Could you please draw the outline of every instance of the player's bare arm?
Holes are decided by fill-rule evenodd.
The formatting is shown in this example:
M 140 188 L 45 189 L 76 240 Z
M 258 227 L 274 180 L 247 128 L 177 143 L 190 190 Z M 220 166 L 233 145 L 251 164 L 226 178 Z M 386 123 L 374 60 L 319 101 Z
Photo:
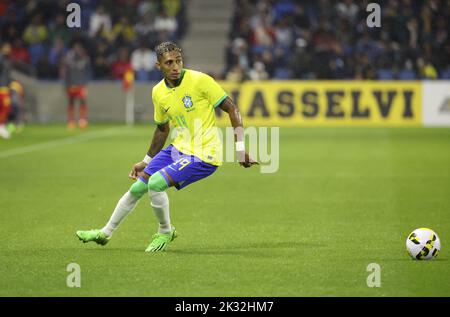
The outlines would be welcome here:
M 170 130 L 169 123 L 165 123 L 157 126 L 153 135 L 153 137 L 149 148 L 146 154 L 150 157 L 154 157 L 163 147 L 168 137 Z M 130 172 L 129 177 L 136 180 L 140 173 L 143 173 L 144 168 L 146 167 L 147 163 L 142 161 L 135 164 Z
M 242 118 L 238 108 L 233 102 L 230 97 L 227 97 L 222 103 L 219 107 L 224 111 L 228 113 L 230 120 L 232 127 L 233 125 L 235 140 L 236 144 L 241 144 L 243 145 L 244 140 L 243 125 Z M 244 146 L 240 147 L 237 146 L 236 151 L 238 160 L 240 165 L 246 168 L 253 166 L 251 165 L 259 164 L 257 161 L 253 160 L 245 150 Z

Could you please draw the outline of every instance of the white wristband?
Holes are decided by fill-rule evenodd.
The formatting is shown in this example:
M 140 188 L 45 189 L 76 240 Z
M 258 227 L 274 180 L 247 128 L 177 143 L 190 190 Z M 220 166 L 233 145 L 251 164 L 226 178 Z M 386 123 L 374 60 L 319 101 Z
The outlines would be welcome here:
M 236 151 L 239 152 L 245 151 L 245 146 L 243 141 L 239 141 L 235 143 L 236 145 Z
M 153 158 L 148 155 L 146 155 L 142 161 L 147 164 L 152 160 L 152 159 Z

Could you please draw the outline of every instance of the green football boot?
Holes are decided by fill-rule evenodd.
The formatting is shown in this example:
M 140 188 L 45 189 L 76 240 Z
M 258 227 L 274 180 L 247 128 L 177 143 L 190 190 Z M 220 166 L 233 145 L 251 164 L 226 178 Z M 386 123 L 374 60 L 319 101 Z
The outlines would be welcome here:
M 168 244 L 174 240 L 177 236 L 177 232 L 173 226 L 171 232 L 166 234 L 158 233 L 153 236 L 153 239 L 145 251 L 146 252 L 159 252 L 164 251 Z
M 76 232 L 77 237 L 84 243 L 92 241 L 96 242 L 98 244 L 102 245 L 106 245 L 109 241 L 109 237 L 106 236 L 102 231 L 98 229 L 93 229 L 95 230 L 81 231 L 81 230 Z

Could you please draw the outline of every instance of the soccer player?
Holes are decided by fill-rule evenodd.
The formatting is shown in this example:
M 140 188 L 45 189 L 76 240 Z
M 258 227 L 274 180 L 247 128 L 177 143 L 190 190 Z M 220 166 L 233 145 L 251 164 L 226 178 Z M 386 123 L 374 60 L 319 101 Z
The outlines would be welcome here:
M 156 47 L 157 60 L 156 66 L 163 74 L 164 78 L 153 88 L 152 95 L 154 107 L 154 120 L 157 125 L 149 148 L 142 162 L 138 162 L 133 167 L 128 177 L 137 180 L 119 201 L 108 223 L 101 229 L 85 231 L 77 231 L 78 238 L 84 242 L 94 241 L 98 244 L 105 245 L 123 220 L 134 208 L 141 197 L 148 193 L 151 199 L 151 206 L 159 224 L 158 230 L 145 252 L 162 252 L 176 236 L 176 229 L 171 225 L 168 197 L 166 191 L 171 186 L 179 190 L 214 173 L 221 164 L 221 153 L 222 145 L 215 128 L 215 108 L 219 107 L 228 114 L 235 133 L 236 150 L 239 163 L 246 168 L 258 163 L 251 158 L 245 151 L 242 120 L 238 109 L 220 86 L 214 79 L 203 73 L 183 68 L 183 62 L 180 48 L 172 42 L 164 42 Z M 171 127 L 177 129 L 178 135 L 168 147 L 163 149 Z
M 79 117 L 78 124 L 80 128 L 86 128 L 88 124 L 87 113 L 87 95 L 86 86 L 89 79 L 90 69 L 90 60 L 84 48 L 81 43 L 75 42 L 72 49 L 68 52 L 63 65 L 63 70 L 68 99 L 68 128 L 73 130 L 76 126 L 75 115 L 75 102 L 79 101 Z
M 6 125 L 11 106 L 11 102 L 9 84 L 11 80 L 11 75 L 12 65 L 10 59 L 11 48 L 10 44 L 6 43 L 1 46 L 0 61 L 0 136 L 6 139 L 10 138 L 10 134 L 6 127 Z
M 10 90 L 11 108 L 8 117 L 8 124 L 7 128 L 10 133 L 17 132 L 22 132 L 24 125 L 24 89 L 19 81 L 13 80 L 9 86 Z

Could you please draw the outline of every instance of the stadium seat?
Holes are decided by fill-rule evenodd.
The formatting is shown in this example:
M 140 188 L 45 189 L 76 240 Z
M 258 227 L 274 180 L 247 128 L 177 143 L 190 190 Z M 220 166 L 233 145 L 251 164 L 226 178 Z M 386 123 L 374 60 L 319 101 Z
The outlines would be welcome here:
M 39 43 L 37 44 L 33 44 L 29 46 L 29 51 L 31 64 L 36 65 L 42 55 L 43 56 L 45 53 L 45 47 L 43 44 Z
M 149 79 L 149 72 L 148 72 L 144 70 L 140 70 L 135 72 L 136 80 L 137 81 L 148 81 Z
M 442 71 L 441 74 L 440 78 L 443 79 L 450 79 L 450 67 L 448 67 Z
M 412 80 L 416 79 L 415 71 L 411 70 L 404 69 L 399 72 L 398 79 L 401 80 Z
M 291 71 L 289 69 L 281 68 L 277 68 L 275 71 L 274 78 L 282 80 L 291 79 L 292 77 Z
M 155 70 L 151 71 L 150 71 L 148 76 L 148 80 L 151 81 L 158 81 L 162 79 L 162 76 L 160 72 Z
M 388 69 L 379 69 L 377 72 L 378 79 L 383 80 L 393 80 L 394 78 L 394 74 L 392 70 Z

